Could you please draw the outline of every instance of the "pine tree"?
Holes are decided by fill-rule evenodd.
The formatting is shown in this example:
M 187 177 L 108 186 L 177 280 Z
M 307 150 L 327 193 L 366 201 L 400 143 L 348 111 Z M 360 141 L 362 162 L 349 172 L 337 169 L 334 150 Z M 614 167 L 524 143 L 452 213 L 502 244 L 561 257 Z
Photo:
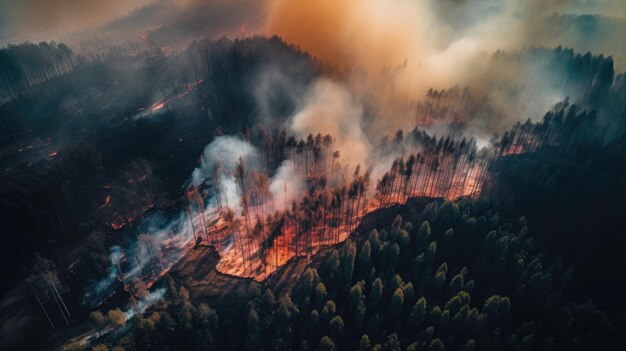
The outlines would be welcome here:
M 371 345 L 370 340 L 367 334 L 363 334 L 359 342 L 359 346 L 358 351 L 371 351 Z
M 422 325 L 425 320 L 426 314 L 426 301 L 425 297 L 420 297 L 417 301 L 413 307 L 409 318 L 411 327 L 414 329 L 411 329 L 415 332 L 419 331 Z
M 323 336 L 320 341 L 316 350 L 319 351 L 335 351 L 337 350 L 334 343 L 333 342 L 330 337 L 327 336 Z
M 404 296 L 403 292 L 401 288 L 397 288 L 394 293 L 391 299 L 389 308 L 390 310 L 390 316 L 392 320 L 396 320 L 400 317 L 400 313 L 401 313 L 404 301 Z
M 373 283 L 369 294 L 368 301 L 368 305 L 369 309 L 373 312 L 377 311 L 378 309 L 379 304 L 382 297 L 383 290 L 383 286 L 382 282 L 380 278 L 376 278 Z

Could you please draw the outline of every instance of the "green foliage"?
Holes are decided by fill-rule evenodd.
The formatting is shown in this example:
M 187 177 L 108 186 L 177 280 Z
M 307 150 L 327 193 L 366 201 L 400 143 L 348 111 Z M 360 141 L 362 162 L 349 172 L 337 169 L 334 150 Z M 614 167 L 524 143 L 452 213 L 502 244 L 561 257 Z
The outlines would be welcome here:
M 372 231 L 359 247 L 350 240 L 329 254 L 329 260 L 321 265 L 319 276 L 315 268 L 306 269 L 290 294 L 283 294 L 277 301 L 270 288 L 261 293 L 260 286 L 251 286 L 247 303 L 242 303 L 239 311 L 224 320 L 218 319 L 216 312 L 204 304 L 194 305 L 185 289 L 180 288 L 167 311 L 161 311 L 159 317 L 139 319 L 138 345 L 146 349 L 159 344 L 154 337 L 145 338 L 160 329 L 169 338 L 199 330 L 192 345 L 205 347 L 226 346 L 232 348 L 285 350 L 314 348 L 318 350 L 352 349 L 367 350 L 524 350 L 547 349 L 558 346 L 574 348 L 577 344 L 591 345 L 611 327 L 610 322 L 593 305 L 579 305 L 562 302 L 562 290 L 571 273 L 561 258 L 549 263 L 531 241 L 525 224 L 517 226 L 500 222 L 502 216 L 487 202 L 468 201 L 429 206 L 431 213 L 414 234 L 413 243 L 399 244 L 406 239 L 401 218 L 397 217 L 390 230 Z M 93 325 L 101 325 L 104 316 L 92 313 Z M 208 334 L 209 338 L 201 338 L 199 334 Z
M 369 336 L 368 338 L 367 334 L 363 334 L 359 342 L 358 351 L 369 351 L 371 350 L 371 346 Z
M 341 337 L 344 327 L 344 323 L 343 319 L 339 316 L 334 316 L 336 317 L 332 318 L 329 324 L 329 327 L 332 334 L 335 339 L 339 339 Z
M 366 241 L 361 249 L 359 254 L 358 265 L 358 278 L 365 279 L 371 268 L 371 246 L 370 241 Z
M 329 336 L 325 336 L 321 338 L 321 339 L 316 350 L 319 351 L 335 351 L 336 349 L 335 345 Z
M 258 314 L 255 309 L 251 309 L 248 317 L 247 326 L 247 334 L 245 344 L 245 349 L 250 351 L 253 350 L 258 350 L 262 348 L 262 336 L 260 322 Z
M 424 221 L 421 225 L 417 233 L 415 238 L 415 242 L 416 252 L 419 253 L 423 252 L 427 247 L 430 240 L 431 230 L 430 225 L 428 221 Z
M 335 315 L 336 311 L 336 305 L 334 301 L 330 300 L 328 300 L 323 308 L 321 312 L 321 318 L 326 322 L 330 321 L 331 317 Z
M 411 326 L 415 332 L 421 330 L 422 323 L 425 321 L 426 315 L 426 300 L 424 297 L 420 297 L 415 304 L 412 309 L 410 317 L 410 322 Z
M 432 351 L 444 351 L 445 349 L 445 347 L 443 343 L 439 338 L 434 338 L 436 339 L 432 340 L 428 346 L 427 350 Z
M 316 301 L 323 301 L 325 300 L 327 295 L 327 291 L 325 286 L 324 283 L 320 282 L 319 282 L 316 287 L 315 290 L 315 295 Z
M 402 290 L 403 289 L 397 288 L 394 293 L 391 299 L 391 301 L 389 307 L 391 317 L 394 318 L 400 317 L 400 313 L 401 313 L 404 302 L 404 294 Z
M 383 289 L 383 284 L 381 279 L 380 278 L 376 278 L 372 284 L 372 286 L 370 290 L 368 301 L 368 307 L 369 305 L 372 311 L 376 311 L 377 310 L 382 297 Z
M 387 340 L 382 346 L 382 350 L 385 351 L 400 351 L 401 349 L 401 345 L 398 337 L 396 333 L 392 333 L 392 334 L 388 336 Z

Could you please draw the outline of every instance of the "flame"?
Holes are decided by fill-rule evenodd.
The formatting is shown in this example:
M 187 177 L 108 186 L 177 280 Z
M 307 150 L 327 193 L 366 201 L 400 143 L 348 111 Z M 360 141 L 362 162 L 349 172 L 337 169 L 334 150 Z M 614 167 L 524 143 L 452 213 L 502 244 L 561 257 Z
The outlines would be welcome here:
M 165 103 L 163 102 L 158 102 L 154 104 L 151 107 L 152 112 L 155 112 L 164 108 L 165 107 Z
M 108 194 L 105 198 L 104 203 L 98 208 L 101 209 L 108 206 L 109 204 L 110 206 L 111 196 L 109 195 Z
M 125 221 L 117 222 L 115 220 L 110 223 L 111 228 L 115 230 L 119 230 L 123 228 L 126 224 L 126 222 Z
M 154 207 L 154 204 L 149 204 L 139 210 L 134 212 L 135 214 L 127 217 L 123 217 L 118 214 L 114 214 L 112 219 L 110 220 L 109 225 L 113 230 L 119 230 L 123 228 L 127 225 L 129 225 L 133 223 L 142 217 L 145 212 Z

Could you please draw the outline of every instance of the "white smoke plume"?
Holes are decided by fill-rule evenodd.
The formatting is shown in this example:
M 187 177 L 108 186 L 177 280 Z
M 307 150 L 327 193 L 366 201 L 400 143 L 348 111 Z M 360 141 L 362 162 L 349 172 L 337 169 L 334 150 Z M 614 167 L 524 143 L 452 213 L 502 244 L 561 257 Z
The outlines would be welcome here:
M 272 195 L 275 210 L 284 210 L 289 209 L 290 204 L 294 201 L 300 199 L 306 189 L 304 182 L 296 173 L 293 162 L 290 160 L 285 160 L 277 170 L 275 174 L 271 179 L 270 188 Z
M 486 96 L 495 107 L 495 112 L 473 117 L 472 128 L 483 133 L 501 133 L 516 122 L 532 118 L 540 118 L 553 104 L 569 95 L 562 91 L 554 91 L 550 85 L 557 78 L 552 71 L 536 72 L 537 65 L 533 64 L 495 68 L 491 55 L 497 51 L 515 52 L 527 47 L 540 46 L 553 47 L 586 41 L 555 33 L 554 14 L 570 14 L 591 13 L 622 18 L 626 10 L 626 3 L 620 0 L 585 1 L 569 0 L 531 0 L 527 1 L 505 0 L 433 0 L 417 1 L 395 0 L 349 0 L 343 1 L 321 0 L 304 4 L 287 0 L 272 0 L 269 4 L 265 31 L 267 35 L 277 34 L 337 68 L 347 88 L 364 101 L 367 108 L 378 115 L 367 129 L 391 133 L 400 128 L 409 129 L 416 125 L 410 101 L 422 100 L 429 89 L 448 89 L 454 86 L 468 87 L 476 100 Z M 535 79 L 530 89 L 537 92 L 534 101 L 512 101 L 520 106 L 510 106 L 512 98 L 499 95 L 498 85 L 503 76 L 509 77 L 511 87 L 520 82 Z M 606 51 L 593 53 L 612 54 L 616 38 L 623 34 L 604 31 L 586 42 L 606 41 Z M 598 46 L 574 46 L 576 50 L 584 52 Z
M 305 138 L 310 134 L 315 135 L 319 133 L 323 135 L 329 134 L 335 138 L 333 147 L 340 152 L 340 162 L 353 167 L 359 164 L 364 167 L 368 159 L 371 147 L 370 143 L 362 129 L 363 121 L 363 108 L 358 97 L 354 96 L 343 84 L 327 79 L 320 79 L 311 84 L 303 100 L 303 104 L 289 121 L 289 131 L 299 138 Z
M 125 313 L 127 321 L 136 315 L 140 315 L 144 313 L 148 308 L 152 306 L 159 301 L 165 296 L 166 290 L 165 288 L 159 288 L 152 292 L 151 292 L 146 296 L 139 300 L 135 306 L 131 306 Z
M 168 218 L 158 215 L 154 215 L 143 220 L 138 226 L 142 234 L 124 249 L 119 246 L 111 246 L 110 265 L 104 277 L 88 286 L 83 297 L 83 304 L 95 308 L 115 292 L 115 282 L 119 281 L 127 286 L 151 276 L 154 280 L 154 274 L 164 274 L 180 260 L 194 243 L 194 236 L 187 210 L 182 208 L 178 214 Z M 214 176 L 213 170 L 217 167 L 219 180 L 220 191 L 225 201 L 225 205 L 241 214 L 240 198 L 241 190 L 235 176 L 235 170 L 241 158 L 244 162 L 248 171 L 260 171 L 261 163 L 258 158 L 259 152 L 253 145 L 237 137 L 231 136 L 222 136 L 217 138 L 205 148 L 201 164 L 191 173 L 190 183 L 200 188 Z M 304 190 L 304 181 L 297 176 L 292 161 L 286 160 L 278 169 L 270 182 L 270 189 L 276 209 L 284 209 L 284 204 L 299 199 Z M 214 193 L 203 193 L 205 206 L 203 210 L 206 218 L 211 218 L 217 208 Z
M 153 280 L 173 267 L 183 256 L 187 249 L 193 242 L 194 236 L 185 211 L 181 210 L 178 214 L 166 219 L 157 214 L 144 219 L 138 226 L 142 233 L 124 248 L 117 245 L 110 248 L 110 264 L 104 277 L 99 280 L 94 281 L 86 287 L 83 297 L 82 303 L 91 308 L 97 307 L 104 301 L 115 293 L 116 281 L 128 288 L 133 286 L 135 278 Z

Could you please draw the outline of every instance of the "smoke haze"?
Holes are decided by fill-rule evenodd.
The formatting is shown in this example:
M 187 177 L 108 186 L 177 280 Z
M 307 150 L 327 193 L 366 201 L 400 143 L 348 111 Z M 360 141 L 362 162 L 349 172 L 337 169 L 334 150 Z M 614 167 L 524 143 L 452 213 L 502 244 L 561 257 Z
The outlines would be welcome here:
M 80 30 L 84 28 L 101 25 L 126 14 L 135 8 L 147 5 L 155 0 L 91 0 L 87 1 L 75 0 L 1 0 L 0 5 L 0 45 L 6 41 L 17 42 L 27 40 L 33 41 L 54 39 L 61 35 Z
M 303 105 L 290 121 L 289 131 L 299 138 L 304 139 L 310 134 L 330 135 L 334 137 L 336 148 L 342 152 L 341 159 L 353 166 L 360 164 L 364 166 L 369 154 L 370 145 L 362 129 L 363 109 L 359 101 L 341 84 L 325 79 L 320 79 L 312 84 L 305 96 Z
M 469 128 L 484 135 L 502 131 L 514 123 L 528 118 L 539 119 L 545 111 L 572 92 L 553 88 L 552 82 L 562 78 L 532 60 L 512 65 L 494 65 L 492 54 L 497 51 L 516 52 L 526 47 L 539 45 L 549 47 L 564 45 L 580 50 L 595 49 L 595 53 L 611 54 L 621 36 L 618 23 L 626 23 L 623 17 L 626 5 L 619 1 L 534 0 L 522 2 L 516 1 L 467 0 L 461 1 L 348 0 L 339 2 L 324 0 L 303 4 L 285 0 L 274 0 L 269 3 L 265 30 L 268 35 L 277 34 L 344 72 L 341 79 L 349 90 L 362 100 L 373 117 L 365 119 L 369 130 L 392 132 L 400 128 L 412 128 L 415 122 L 412 101 L 422 100 L 429 89 L 447 89 L 455 86 L 468 87 L 475 100 L 487 97 L 492 105 L 489 112 L 469 121 Z M 597 31 L 572 29 L 570 22 L 588 21 L 578 16 L 586 11 L 596 14 L 593 20 L 602 21 L 611 16 L 614 26 L 604 25 Z M 533 91 L 534 101 L 509 96 L 499 88 L 504 79 L 511 87 L 522 81 L 529 86 L 519 88 Z M 625 61 L 626 51 L 615 53 L 618 67 Z

